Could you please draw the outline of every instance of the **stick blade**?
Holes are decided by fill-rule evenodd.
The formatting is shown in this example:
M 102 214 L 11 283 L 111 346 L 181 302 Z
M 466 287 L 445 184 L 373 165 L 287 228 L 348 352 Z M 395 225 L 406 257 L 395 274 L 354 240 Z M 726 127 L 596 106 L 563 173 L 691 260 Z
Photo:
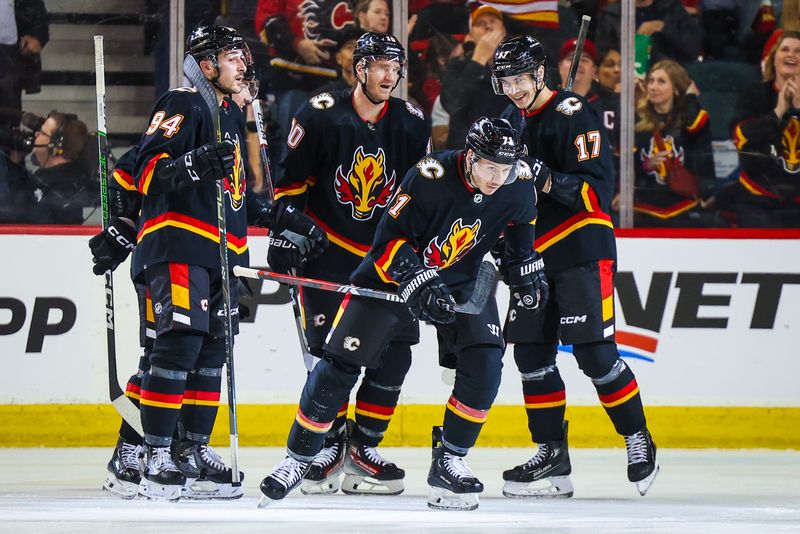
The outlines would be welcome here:
M 462 314 L 477 315 L 482 311 L 489 299 L 495 293 L 498 281 L 498 274 L 492 262 L 484 261 L 480 266 L 473 292 L 470 298 L 467 302 L 460 304 L 456 304 L 455 311 Z

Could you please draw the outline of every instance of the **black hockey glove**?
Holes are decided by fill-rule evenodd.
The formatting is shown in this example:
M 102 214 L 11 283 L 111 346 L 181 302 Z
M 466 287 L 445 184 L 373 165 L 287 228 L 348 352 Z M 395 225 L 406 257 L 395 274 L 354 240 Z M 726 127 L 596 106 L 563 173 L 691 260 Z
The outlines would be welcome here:
M 531 255 L 521 260 L 509 262 L 506 279 L 513 297 L 517 299 L 521 306 L 530 310 L 541 311 L 549 298 L 549 284 L 544 271 L 544 263 L 540 254 L 534 251 Z
M 175 159 L 164 159 L 157 164 L 155 173 L 157 189 L 152 192 L 162 193 L 174 191 L 184 187 L 211 181 L 218 181 L 231 174 L 235 165 L 235 144 L 229 140 L 225 140 L 219 143 L 203 145 Z
M 94 236 L 89 241 L 89 246 L 92 254 L 93 268 L 93 274 L 100 275 L 107 271 L 116 269 L 128 256 L 135 247 L 136 239 L 136 233 L 131 224 L 118 217 L 112 217 L 107 228 Z
M 293 243 L 281 235 L 274 235 L 271 233 L 268 238 L 268 242 L 269 246 L 267 256 L 268 265 L 272 271 L 285 274 L 292 274 L 294 269 L 300 273 L 302 264 L 302 258 L 298 249 Z
M 501 279 L 506 280 L 505 249 L 505 240 L 504 236 L 501 236 L 490 251 L 494 261 L 494 263 L 500 274 Z
M 408 272 L 404 278 L 399 282 L 398 294 L 408 305 L 413 316 L 422 320 L 435 323 L 446 324 L 455 321 L 455 301 L 448 289 L 435 270 L 427 269 L 420 266 Z
M 329 243 L 326 233 L 321 229 L 306 215 L 286 202 L 271 203 L 260 198 L 256 201 L 258 205 L 257 211 L 252 219 L 256 225 L 270 228 L 272 236 L 286 240 L 295 245 L 300 255 L 304 258 L 314 258 L 320 255 L 327 249 Z M 248 209 L 253 209 L 251 204 Z
M 532 159 L 532 162 L 530 166 L 537 194 L 541 194 L 551 174 L 550 168 L 542 161 L 537 159 Z

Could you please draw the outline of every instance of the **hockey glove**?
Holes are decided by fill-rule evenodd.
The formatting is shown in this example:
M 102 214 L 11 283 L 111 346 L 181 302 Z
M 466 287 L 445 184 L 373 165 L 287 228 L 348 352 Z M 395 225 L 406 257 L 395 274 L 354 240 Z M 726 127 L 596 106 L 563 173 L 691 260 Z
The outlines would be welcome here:
M 271 270 L 284 274 L 292 274 L 294 270 L 301 271 L 302 260 L 301 255 L 297 247 L 290 241 L 283 236 L 270 233 L 268 240 L 269 246 L 267 256 L 267 260 Z
M 435 270 L 427 269 L 420 266 L 408 272 L 400 282 L 398 290 L 398 294 L 408 305 L 413 316 L 421 320 L 435 323 L 446 324 L 456 320 L 455 309 L 456 302 Z
M 93 268 L 93 274 L 100 275 L 107 271 L 116 269 L 128 256 L 134 248 L 136 241 L 136 233 L 131 224 L 118 217 L 112 217 L 107 228 L 94 236 L 89 241 L 89 246 L 92 254 Z
M 498 270 L 502 279 L 506 280 L 505 250 L 505 237 L 501 236 L 490 251 L 494 261 L 495 266 Z
M 322 230 L 306 215 L 287 203 L 280 202 L 276 203 L 263 202 L 256 217 L 256 224 L 270 228 L 271 232 L 276 238 L 279 236 L 295 245 L 300 255 L 304 258 L 314 258 L 320 255 L 327 249 L 329 242 L 326 233 Z
M 541 194 L 547 183 L 547 182 L 551 175 L 550 169 L 543 161 L 536 159 L 532 159 L 532 162 L 530 166 L 537 194 Z
M 232 173 L 235 163 L 235 144 L 229 140 L 225 140 L 219 143 L 204 145 L 189 152 L 175 159 L 164 159 L 157 164 L 155 173 L 157 191 L 154 187 L 153 193 L 164 193 L 174 191 L 183 187 L 221 180 Z
M 544 270 L 544 263 L 540 254 L 534 251 L 531 255 L 519 261 L 510 261 L 507 270 L 507 280 L 512 296 L 517 299 L 520 305 L 527 309 L 537 311 L 542 310 L 549 298 L 549 285 Z

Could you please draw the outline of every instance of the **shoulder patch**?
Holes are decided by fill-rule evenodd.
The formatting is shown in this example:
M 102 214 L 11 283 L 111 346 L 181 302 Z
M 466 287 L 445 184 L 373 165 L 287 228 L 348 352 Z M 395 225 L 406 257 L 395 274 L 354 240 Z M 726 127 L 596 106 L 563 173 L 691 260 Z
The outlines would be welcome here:
M 413 115 L 414 115 L 420 119 L 424 120 L 424 116 L 422 111 L 418 108 L 412 104 L 406 101 L 405 104 L 408 111 Z
M 186 86 L 184 87 L 180 87 L 172 89 L 170 90 L 175 91 L 186 92 L 193 93 L 197 93 L 198 91 L 196 87 L 190 87 Z
M 334 106 L 335 100 L 331 94 L 327 92 L 323 92 L 310 98 L 309 101 L 313 108 L 320 110 L 328 109 Z
M 556 107 L 556 111 L 560 112 L 565 115 L 570 116 L 576 112 L 582 109 L 583 105 L 579 99 L 575 97 L 568 97 L 559 103 Z
M 441 163 L 434 158 L 429 156 L 424 158 L 418 162 L 416 166 L 422 176 L 428 179 L 439 179 L 443 177 L 445 173 L 444 169 Z
M 527 162 L 522 160 L 518 160 L 516 164 L 516 178 L 520 180 L 528 180 L 534 178 L 530 167 Z

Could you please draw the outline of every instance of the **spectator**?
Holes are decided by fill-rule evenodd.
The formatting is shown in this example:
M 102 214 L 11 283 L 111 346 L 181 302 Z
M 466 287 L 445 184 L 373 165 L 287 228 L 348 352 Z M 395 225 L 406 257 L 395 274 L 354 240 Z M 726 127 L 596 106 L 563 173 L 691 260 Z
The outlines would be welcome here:
M 450 114 L 450 120 L 447 147 L 455 149 L 463 146 L 469 126 L 481 116 L 498 117 L 508 105 L 506 98 L 495 94 L 490 83 L 491 73 L 488 63 L 493 56 L 497 47 L 506 35 L 503 16 L 497 9 L 485 5 L 477 8 L 470 16 L 470 30 L 462 47 L 463 56 L 451 58 L 442 80 L 441 104 L 446 112 Z
M 584 97 L 590 101 L 590 93 L 597 73 L 598 55 L 595 44 L 590 40 L 586 38 L 573 83 L 572 91 Z M 577 39 L 573 38 L 564 42 L 559 53 L 559 61 L 558 66 L 561 84 L 562 89 L 566 87 L 567 79 L 577 45 Z
M 41 65 L 40 54 L 49 39 L 48 15 L 43 0 L 15 0 L 12 5 L 10 1 L 2 2 L 0 9 L 0 50 L 0 64 L 6 66 L 10 64 L 11 68 L 0 73 L 0 106 L 21 110 L 21 94 L 23 89 L 28 94 L 38 93 L 41 89 Z M 18 125 L 17 121 L 8 121 L 7 124 Z
M 319 87 L 339 77 L 334 55 L 340 32 L 355 23 L 348 3 L 334 0 L 317 0 L 311 3 L 300 0 L 259 0 L 256 10 L 255 27 L 261 38 L 270 48 L 270 69 L 266 80 L 271 84 L 276 96 L 275 126 L 281 130 L 280 139 L 286 139 L 293 115 L 299 106 Z M 282 141 L 276 148 L 275 160 L 279 162 L 286 151 L 286 146 Z
M 601 88 L 608 92 L 619 93 L 621 89 L 621 56 L 619 50 L 615 48 L 608 48 L 602 55 L 600 63 L 597 73 L 597 80 Z
M 739 180 L 734 193 L 739 226 L 767 228 L 800 227 L 800 185 L 797 178 L 800 171 L 800 65 L 800 32 L 784 31 L 770 51 L 765 63 L 764 81 L 740 95 L 735 116 L 734 141 L 739 151 L 741 168 Z
M 702 32 L 696 21 L 687 12 L 679 0 L 636 0 L 635 23 L 637 36 L 649 37 L 651 43 L 650 64 L 666 59 L 672 59 L 680 63 L 686 63 L 696 60 L 702 51 Z M 597 27 L 596 42 L 601 49 L 616 48 L 620 47 L 620 32 L 621 6 L 619 2 L 613 2 L 606 6 L 602 13 Z
M 2 216 L 3 222 L 45 224 L 82 224 L 84 220 L 84 208 L 96 206 L 99 189 L 93 181 L 91 175 L 80 161 L 80 156 L 87 144 L 88 132 L 86 125 L 74 115 L 52 111 L 41 127 L 35 134 L 32 161 L 39 169 L 29 176 L 21 165 L 9 174 L 9 188 L 8 197 L 15 205 L 6 207 Z
M 410 20 L 409 25 L 409 42 L 425 40 L 441 34 L 462 37 L 469 32 L 469 17 L 470 13 L 467 7 L 454 0 L 435 0 L 420 10 L 415 16 L 413 27 Z
M 322 86 L 314 92 L 316 94 L 339 90 L 345 90 L 354 88 L 356 84 L 356 80 L 353 70 L 353 53 L 358 39 L 362 32 L 354 27 L 349 27 L 340 33 L 335 55 L 335 59 L 339 69 L 339 78 Z
M 390 8 L 387 0 L 358 0 L 355 4 L 354 12 L 357 26 L 364 32 L 386 33 L 389 31 L 390 17 Z
M 635 127 L 635 156 L 636 186 L 634 202 L 634 224 L 638 227 L 709 227 L 719 225 L 715 214 L 704 209 L 713 191 L 715 180 L 708 113 L 699 106 L 695 87 L 684 68 L 673 60 L 664 60 L 655 64 L 649 71 L 645 81 L 645 95 L 637 104 L 637 121 Z

